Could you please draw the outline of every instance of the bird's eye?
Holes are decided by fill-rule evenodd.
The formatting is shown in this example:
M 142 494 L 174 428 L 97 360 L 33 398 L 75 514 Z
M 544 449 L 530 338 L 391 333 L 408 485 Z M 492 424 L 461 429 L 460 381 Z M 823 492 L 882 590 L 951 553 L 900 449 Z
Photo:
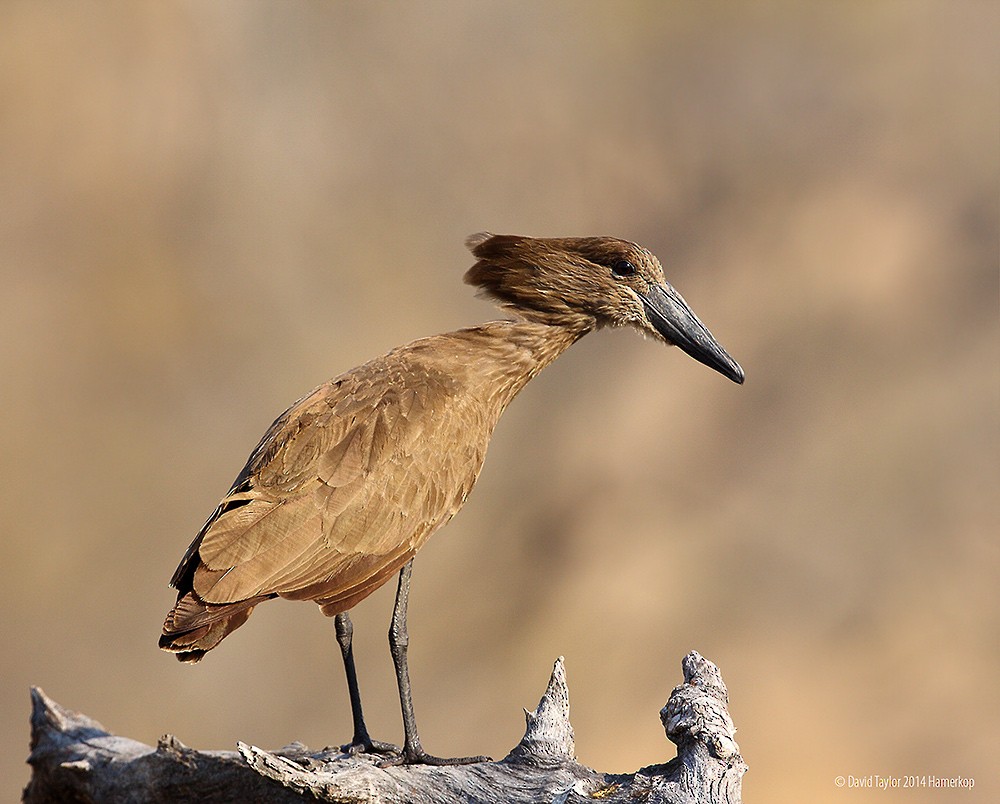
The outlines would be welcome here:
M 617 276 L 630 276 L 636 274 L 636 268 L 631 262 L 625 259 L 621 259 L 612 264 L 612 271 Z

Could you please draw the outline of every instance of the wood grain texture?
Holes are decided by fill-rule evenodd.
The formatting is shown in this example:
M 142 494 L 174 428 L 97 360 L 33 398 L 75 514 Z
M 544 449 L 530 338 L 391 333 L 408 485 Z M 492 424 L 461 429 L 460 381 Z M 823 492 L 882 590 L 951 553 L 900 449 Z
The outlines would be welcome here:
M 155 748 L 109 733 L 97 722 L 61 707 L 37 689 L 33 689 L 31 780 L 22 797 L 26 804 L 49 802 L 208 802 L 285 801 L 378 802 L 385 804 L 513 804 L 545 802 L 560 804 L 647 802 L 651 804 L 739 804 L 746 765 L 740 755 L 728 709 L 728 693 L 716 666 L 693 651 L 682 662 L 684 681 L 673 690 L 660 715 L 668 738 L 677 745 L 677 756 L 667 763 L 648 766 L 629 774 L 608 774 L 591 769 L 576 761 L 574 738 L 569 718 L 569 696 L 563 660 L 557 660 L 546 690 L 535 712 L 526 712 L 527 729 L 520 743 L 501 761 L 447 767 L 413 766 L 379 767 L 377 759 L 365 755 L 349 756 L 333 751 L 312 752 L 300 743 L 272 752 L 239 742 L 239 752 L 197 752 L 167 734 Z

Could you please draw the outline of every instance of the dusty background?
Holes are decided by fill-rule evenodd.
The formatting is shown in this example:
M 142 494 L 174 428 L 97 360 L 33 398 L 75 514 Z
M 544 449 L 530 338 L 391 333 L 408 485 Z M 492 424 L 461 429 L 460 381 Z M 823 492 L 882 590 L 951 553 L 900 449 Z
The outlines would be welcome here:
M 412 670 L 424 745 L 434 753 L 505 753 L 516 741 L 558 654 L 566 654 L 580 760 L 621 772 L 673 756 L 656 716 L 693 647 L 722 665 L 747 762 L 747 801 L 791 802 L 995 800 L 1000 614 L 998 586 L 998 65 L 996 3 L 480 3 L 26 3 L 0 9 L 0 372 L 2 376 L 2 797 L 13 801 L 25 780 L 29 683 L 123 734 L 151 743 L 168 730 L 196 748 L 232 748 L 237 738 L 273 748 L 297 739 L 317 748 L 350 737 L 348 702 L 331 624 L 311 605 L 271 602 L 199 667 L 184 667 L 155 648 L 173 566 L 274 415 L 313 385 L 401 342 L 496 316 L 459 281 L 470 260 L 461 241 L 478 229 L 539 235 L 614 234 L 642 242 L 661 256 L 670 278 L 749 373 L 741 389 L 675 351 L 618 331 L 588 337 L 528 388 L 499 426 L 481 483 L 466 509 L 417 559 L 412 606 Z M 386 587 L 355 611 L 363 689 L 374 736 L 398 740 L 401 731 L 385 636 L 393 592 Z M 834 777 L 875 773 L 976 777 L 974 793 L 840 791 Z

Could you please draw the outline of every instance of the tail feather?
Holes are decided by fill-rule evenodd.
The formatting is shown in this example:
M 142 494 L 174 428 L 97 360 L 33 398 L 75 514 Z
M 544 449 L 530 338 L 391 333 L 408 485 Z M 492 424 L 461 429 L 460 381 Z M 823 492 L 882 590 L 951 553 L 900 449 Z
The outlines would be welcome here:
M 229 634 L 247 621 L 255 605 L 272 596 L 260 596 L 239 602 L 217 605 L 205 603 L 189 592 L 180 596 L 176 604 L 167 614 L 159 641 L 159 648 L 176 654 L 179 661 L 192 663 L 200 661 L 207 652 L 215 647 Z

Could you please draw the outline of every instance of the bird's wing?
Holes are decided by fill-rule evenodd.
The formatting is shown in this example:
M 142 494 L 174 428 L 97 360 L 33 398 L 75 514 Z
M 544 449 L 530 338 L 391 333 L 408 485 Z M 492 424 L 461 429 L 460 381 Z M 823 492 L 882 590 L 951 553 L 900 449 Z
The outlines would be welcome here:
M 323 385 L 294 405 L 274 423 L 193 547 L 199 559 L 191 577 L 192 590 L 207 603 L 228 603 L 262 595 L 331 600 L 370 592 L 411 557 L 426 537 L 457 511 L 478 475 L 482 449 L 452 449 L 449 425 L 454 413 L 452 381 L 444 375 L 402 374 L 399 366 L 383 358 Z

